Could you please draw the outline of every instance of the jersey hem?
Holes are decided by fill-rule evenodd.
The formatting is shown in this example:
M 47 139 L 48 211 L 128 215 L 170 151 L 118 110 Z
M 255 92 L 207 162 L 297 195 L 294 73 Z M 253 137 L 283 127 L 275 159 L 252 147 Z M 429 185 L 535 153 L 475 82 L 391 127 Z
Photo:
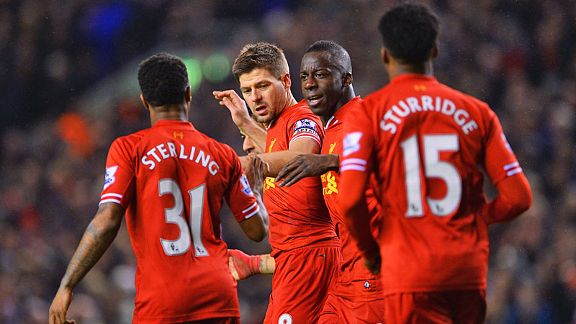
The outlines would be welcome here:
M 300 249 L 311 248 L 315 248 L 336 247 L 340 247 L 340 243 L 336 236 L 332 238 L 325 239 L 318 241 L 317 241 L 310 243 L 304 243 L 304 245 L 295 247 L 290 249 L 277 249 L 273 248 L 271 255 L 275 257 L 285 252 L 292 252 Z
M 177 322 L 175 323 L 181 322 L 194 321 L 199 320 L 214 319 L 230 317 L 235 317 L 239 318 L 240 314 L 238 310 L 223 310 L 216 312 L 211 312 L 189 315 L 181 315 L 169 317 L 159 317 L 151 316 L 141 317 L 134 315 L 134 323 L 138 323 L 141 322 L 145 323 L 149 321 L 160 321 Z
M 442 286 L 420 287 L 406 287 L 388 288 L 383 282 L 383 290 L 382 288 L 383 295 L 387 295 L 403 293 L 433 292 L 448 291 L 463 291 L 483 289 L 485 290 L 487 286 L 485 283 L 480 283 L 465 285 L 460 284 L 451 286 Z

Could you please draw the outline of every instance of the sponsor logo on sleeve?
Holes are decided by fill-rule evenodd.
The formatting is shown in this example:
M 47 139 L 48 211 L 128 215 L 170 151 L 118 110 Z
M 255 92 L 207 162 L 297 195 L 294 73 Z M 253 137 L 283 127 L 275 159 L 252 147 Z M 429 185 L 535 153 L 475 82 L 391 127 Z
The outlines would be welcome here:
M 242 191 L 248 196 L 253 196 L 253 192 L 252 191 L 248 180 L 246 176 L 244 175 L 243 174 L 240 178 L 240 182 L 242 186 Z
M 353 132 L 346 134 L 346 135 L 343 141 L 343 156 L 345 157 L 353 153 L 357 152 L 360 148 L 360 140 L 362 136 L 362 132 Z
M 106 189 L 115 182 L 116 178 L 115 179 L 115 174 L 118 168 L 118 166 L 112 166 L 107 168 L 106 169 L 104 185 L 104 188 L 102 189 Z
M 298 121 L 297 121 L 294 127 L 294 134 L 305 133 L 319 134 L 318 133 L 317 128 L 317 124 L 313 121 L 309 119 L 302 119 Z

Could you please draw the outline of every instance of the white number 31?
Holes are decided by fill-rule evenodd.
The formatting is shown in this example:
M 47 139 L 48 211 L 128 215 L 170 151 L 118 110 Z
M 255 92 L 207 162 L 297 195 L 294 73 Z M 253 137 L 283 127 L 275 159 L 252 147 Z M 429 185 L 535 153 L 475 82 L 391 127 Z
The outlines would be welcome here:
M 183 215 L 183 199 L 178 185 L 173 179 L 161 179 L 159 182 L 159 195 L 162 196 L 166 194 L 171 194 L 174 198 L 174 207 L 165 209 L 165 217 L 166 223 L 172 223 L 177 225 L 180 231 L 180 237 L 175 240 L 159 239 L 166 255 L 171 256 L 180 255 L 185 253 L 189 250 L 191 243 L 191 235 L 193 240 L 195 256 L 200 257 L 209 255 L 201 240 L 202 236 L 202 221 L 205 184 L 199 186 L 188 191 L 190 198 L 190 229 Z

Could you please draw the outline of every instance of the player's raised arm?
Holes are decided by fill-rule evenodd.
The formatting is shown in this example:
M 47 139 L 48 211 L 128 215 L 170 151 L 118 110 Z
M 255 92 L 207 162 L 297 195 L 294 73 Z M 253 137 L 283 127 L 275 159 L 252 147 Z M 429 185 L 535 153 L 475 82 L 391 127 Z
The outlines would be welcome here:
M 263 152 L 264 150 L 266 139 L 266 130 L 261 127 L 255 120 L 250 117 L 246 104 L 234 90 L 226 90 L 222 91 L 213 91 L 214 98 L 219 101 L 219 104 L 226 107 L 230 112 L 233 121 L 244 136 L 249 138 L 259 151 Z
M 116 236 L 120 227 L 124 211 L 123 207 L 115 203 L 104 203 L 99 206 L 98 211 L 88 226 L 77 248 L 70 261 L 57 293 L 53 301 L 49 311 L 49 324 L 60 324 L 65 322 L 66 318 L 66 314 L 72 299 L 72 291 L 80 281 L 96 263 L 108 248 Z
M 497 117 L 493 115 L 490 121 L 491 125 L 489 138 L 487 142 L 484 165 L 492 183 L 496 186 L 498 193 L 497 197 L 483 206 L 481 214 L 488 224 L 507 221 L 511 220 L 530 208 L 532 201 L 532 195 L 529 183 L 523 171 L 504 134 L 500 123 Z

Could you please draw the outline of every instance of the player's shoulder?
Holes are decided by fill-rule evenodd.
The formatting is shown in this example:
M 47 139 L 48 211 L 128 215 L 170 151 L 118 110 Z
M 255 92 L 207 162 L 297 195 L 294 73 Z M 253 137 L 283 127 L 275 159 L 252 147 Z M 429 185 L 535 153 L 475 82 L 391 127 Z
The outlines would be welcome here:
M 455 98 L 465 103 L 469 107 L 473 107 L 481 110 L 485 112 L 491 113 L 492 111 L 489 105 L 485 102 L 478 98 L 466 93 L 462 91 L 441 83 L 440 85 L 443 91 L 449 93 L 452 98 Z
M 141 141 L 149 132 L 150 128 L 142 130 L 126 135 L 117 137 L 111 144 L 111 149 L 115 150 L 119 150 L 123 151 L 127 153 L 131 152 Z
M 372 92 L 365 96 L 360 102 L 357 106 L 365 107 L 370 106 L 372 107 L 381 105 L 384 106 L 386 102 L 388 102 L 394 94 L 392 87 L 388 84 L 383 87 Z
M 285 117 L 288 122 L 292 123 L 302 119 L 308 119 L 313 121 L 316 123 L 320 123 L 320 118 L 311 111 L 305 100 L 303 100 L 294 105 L 289 107 Z
M 236 154 L 233 148 L 227 144 L 218 141 L 214 139 L 207 136 L 206 136 L 211 147 L 213 147 L 215 150 L 217 152 L 228 157 L 231 156 L 236 156 Z
M 350 100 L 338 109 L 334 115 L 334 119 L 341 121 L 347 119 L 353 119 L 355 114 L 360 110 L 360 111 L 365 108 L 362 107 L 363 98 L 359 96 L 357 96 Z
M 235 151 L 232 147 L 213 138 L 201 132 L 197 131 L 202 137 L 202 141 L 204 145 L 208 147 L 210 152 L 220 163 L 228 165 L 232 164 L 239 157 Z
M 312 111 L 310 109 L 305 100 L 302 100 L 297 103 L 287 108 L 286 113 L 286 117 L 289 118 L 296 116 L 311 114 L 313 115 Z
M 235 151 L 228 145 L 217 140 L 198 130 L 194 128 L 193 132 L 195 133 L 196 142 L 203 143 L 204 146 L 208 147 L 213 154 L 222 154 L 224 155 L 235 154 Z

